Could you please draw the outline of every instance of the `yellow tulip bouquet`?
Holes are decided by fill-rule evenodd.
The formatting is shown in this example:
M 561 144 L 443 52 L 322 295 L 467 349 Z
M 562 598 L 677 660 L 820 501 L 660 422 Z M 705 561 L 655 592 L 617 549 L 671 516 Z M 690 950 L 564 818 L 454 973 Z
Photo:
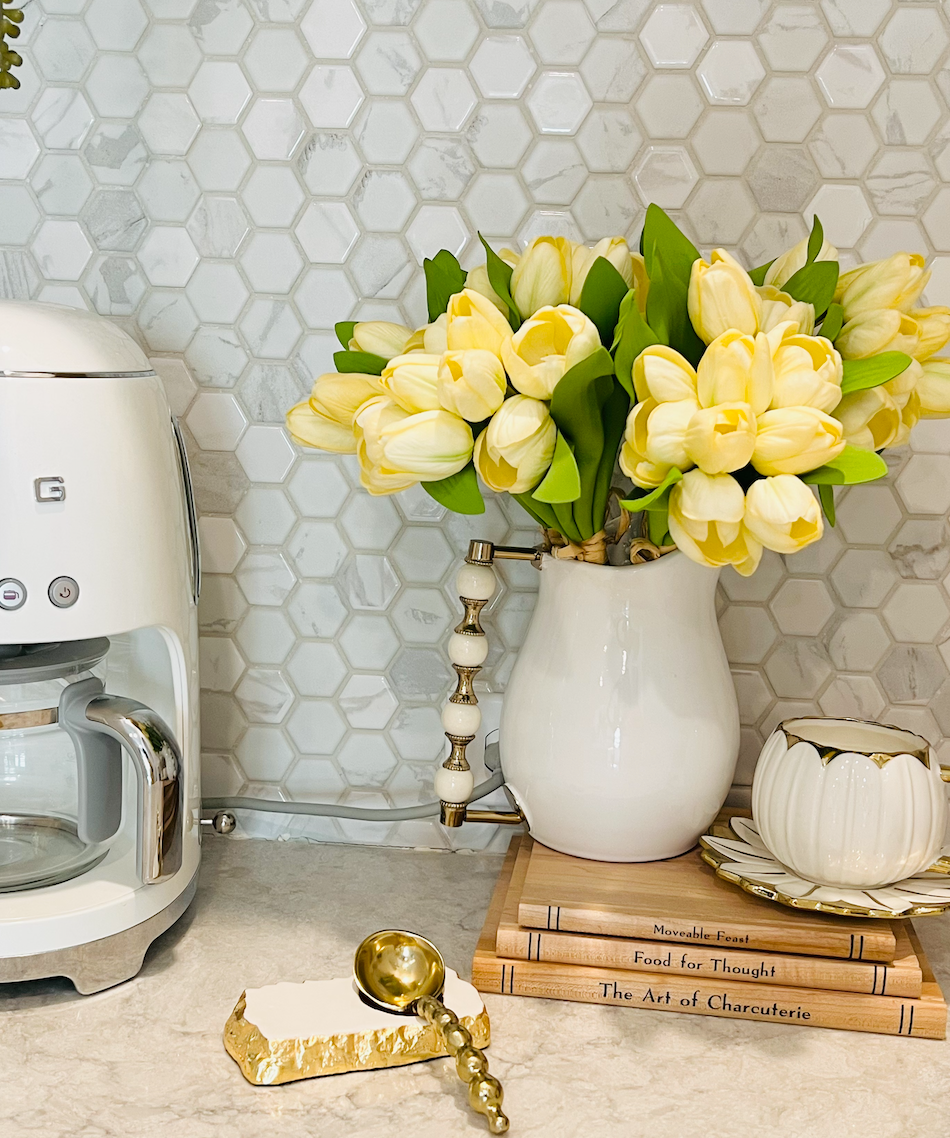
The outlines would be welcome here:
M 821 537 L 824 516 L 834 525 L 834 485 L 872 481 L 887 474 L 880 450 L 905 442 L 918 417 L 950 415 L 950 361 L 930 358 L 950 340 L 950 308 L 914 308 L 929 278 L 922 256 L 903 253 L 839 274 L 836 249 L 825 241 L 818 218 L 808 239 L 749 273 L 725 250 L 715 250 L 707 261 L 659 207 L 649 206 L 638 252 L 620 238 L 604 238 L 592 248 L 561 238 L 537 237 L 522 254 L 485 247 L 487 261 L 467 274 L 445 249 L 425 263 L 429 323 L 417 330 L 382 321 L 339 323 L 336 372 L 318 377 L 309 398 L 288 413 L 288 426 L 297 443 L 358 457 L 363 485 L 373 494 L 389 494 L 420 482 L 432 497 L 455 512 L 474 514 L 485 510 L 477 476 L 493 491 L 510 493 L 560 547 L 588 560 L 605 561 L 604 529 L 616 461 L 635 487 L 620 507 L 645 519 L 642 540 L 659 551 L 676 546 L 698 563 L 753 573 L 765 548 L 790 554 Z

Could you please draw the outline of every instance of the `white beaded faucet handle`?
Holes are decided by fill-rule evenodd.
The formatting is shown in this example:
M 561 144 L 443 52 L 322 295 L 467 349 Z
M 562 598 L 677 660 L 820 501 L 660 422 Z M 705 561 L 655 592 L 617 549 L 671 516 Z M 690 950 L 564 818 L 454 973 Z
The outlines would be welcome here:
M 464 821 L 505 822 L 519 824 L 523 819 L 520 813 L 466 810 L 466 806 L 474 788 L 474 777 L 466 757 L 466 748 L 473 741 L 481 723 L 481 713 L 473 686 L 474 677 L 480 671 L 488 653 L 488 642 L 479 620 L 481 611 L 496 592 L 497 583 L 492 565 L 495 558 L 530 560 L 540 569 L 541 552 L 533 548 L 495 546 L 492 542 L 473 540 L 456 580 L 459 596 L 465 610 L 464 617 L 449 639 L 448 654 L 458 679 L 456 688 L 442 712 L 442 721 L 451 750 L 443 765 L 436 772 L 434 786 L 441 803 L 441 820 L 444 825 L 457 828 Z

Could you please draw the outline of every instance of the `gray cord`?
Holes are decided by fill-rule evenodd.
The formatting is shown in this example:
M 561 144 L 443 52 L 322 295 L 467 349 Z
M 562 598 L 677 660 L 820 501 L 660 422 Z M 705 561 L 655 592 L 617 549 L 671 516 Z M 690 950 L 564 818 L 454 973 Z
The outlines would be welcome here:
M 278 801 L 237 796 L 202 799 L 202 808 L 207 811 L 226 810 L 246 810 L 295 815 L 323 816 L 372 821 L 401 821 L 440 815 L 440 802 L 428 803 L 412 807 L 385 809 L 370 809 L 318 803 Z M 475 787 L 469 801 L 476 802 L 504 784 L 504 775 L 499 767 L 486 781 Z

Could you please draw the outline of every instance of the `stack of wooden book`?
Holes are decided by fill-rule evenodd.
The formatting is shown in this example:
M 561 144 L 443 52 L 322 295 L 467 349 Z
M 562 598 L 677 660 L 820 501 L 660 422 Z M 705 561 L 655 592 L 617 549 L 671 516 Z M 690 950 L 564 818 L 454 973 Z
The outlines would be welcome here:
M 516 837 L 509 848 L 473 963 L 473 983 L 481 991 L 940 1039 L 946 1036 L 947 1007 L 910 922 L 860 919 L 789 909 L 751 895 L 718 877 L 695 850 L 669 861 L 634 864 L 599 863 L 559 854 L 525 837 Z

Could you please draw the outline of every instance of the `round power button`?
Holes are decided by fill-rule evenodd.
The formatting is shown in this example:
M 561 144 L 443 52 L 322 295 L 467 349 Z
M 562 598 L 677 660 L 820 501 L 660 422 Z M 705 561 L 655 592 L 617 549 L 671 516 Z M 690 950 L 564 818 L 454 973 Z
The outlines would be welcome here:
M 69 608 L 77 601 L 79 594 L 79 586 L 75 580 L 67 576 L 62 576 L 57 578 L 50 584 L 48 592 L 50 601 L 58 608 Z
M 12 611 L 21 608 L 27 599 L 27 592 L 25 587 L 19 580 L 8 578 L 0 581 L 0 609 Z

